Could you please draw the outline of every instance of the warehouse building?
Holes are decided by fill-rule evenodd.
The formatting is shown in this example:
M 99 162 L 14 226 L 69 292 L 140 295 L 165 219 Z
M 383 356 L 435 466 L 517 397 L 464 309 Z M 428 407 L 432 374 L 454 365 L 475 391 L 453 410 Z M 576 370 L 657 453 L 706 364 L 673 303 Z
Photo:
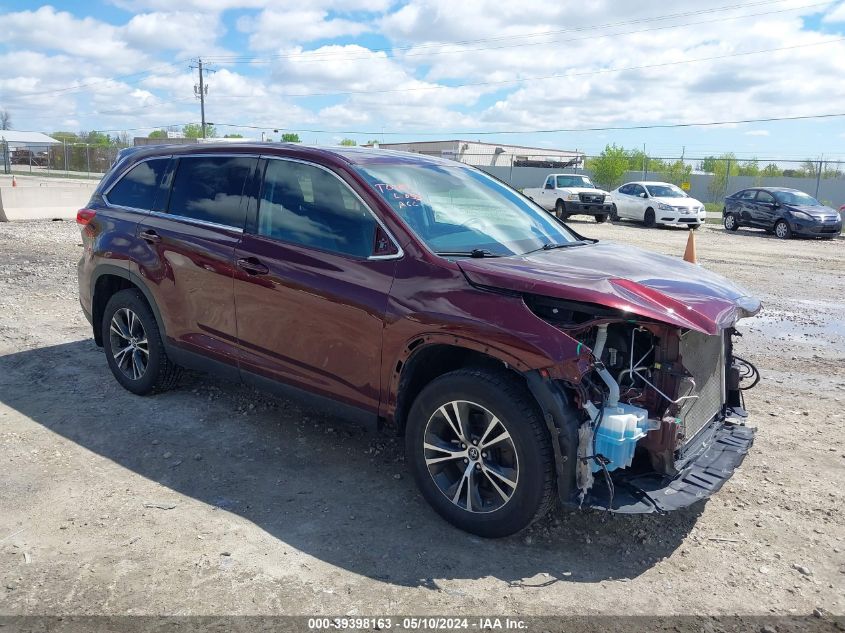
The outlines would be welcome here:
M 378 144 L 380 148 L 419 153 L 451 159 L 475 166 L 526 166 L 556 168 L 574 168 L 583 166 L 584 153 L 576 151 L 533 147 L 462 140 L 445 140 L 443 141 L 428 141 Z

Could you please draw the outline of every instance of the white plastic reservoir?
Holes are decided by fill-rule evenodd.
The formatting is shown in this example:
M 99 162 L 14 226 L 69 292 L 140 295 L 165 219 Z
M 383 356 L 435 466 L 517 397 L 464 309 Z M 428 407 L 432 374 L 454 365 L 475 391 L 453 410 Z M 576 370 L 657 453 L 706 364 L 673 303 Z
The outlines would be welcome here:
M 611 462 L 605 466 L 608 471 L 629 467 L 632 462 L 637 441 L 646 435 L 652 426 L 648 419 L 648 412 L 644 409 L 625 403 L 618 403 L 617 405 L 605 407 L 599 428 L 595 432 L 595 454 L 604 456 Z M 600 465 L 593 462 L 590 469 L 594 472 L 601 470 Z

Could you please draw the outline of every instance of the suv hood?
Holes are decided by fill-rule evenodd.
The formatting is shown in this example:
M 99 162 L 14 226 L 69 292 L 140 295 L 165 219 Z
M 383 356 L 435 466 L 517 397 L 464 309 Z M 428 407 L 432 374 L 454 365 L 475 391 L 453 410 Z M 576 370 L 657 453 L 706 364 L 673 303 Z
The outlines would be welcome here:
M 738 319 L 755 314 L 760 310 L 760 301 L 741 288 L 721 276 L 684 261 L 631 247 L 609 243 L 595 243 L 510 257 L 461 260 L 457 262 L 470 283 L 481 286 L 601 305 L 677 326 L 713 335 L 734 324 Z

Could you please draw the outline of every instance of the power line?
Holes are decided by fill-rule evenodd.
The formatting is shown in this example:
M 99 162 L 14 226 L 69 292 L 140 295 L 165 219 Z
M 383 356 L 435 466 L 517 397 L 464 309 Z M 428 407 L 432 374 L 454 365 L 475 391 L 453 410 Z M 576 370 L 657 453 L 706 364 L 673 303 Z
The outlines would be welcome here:
M 418 51 L 422 48 L 453 46 L 467 43 L 500 40 L 509 38 L 538 37 L 562 33 L 604 29 L 622 25 L 672 18 L 711 12 L 742 8 L 782 1 L 783 0 L 768 0 L 764 2 L 752 3 L 748 5 L 736 5 L 714 9 L 681 13 L 665 16 L 660 16 L 610 24 L 582 27 L 514 36 L 504 36 L 479 40 L 399 47 L 368 49 L 368 55 L 351 56 L 328 52 L 314 54 L 308 51 L 299 53 L 280 54 L 261 57 L 257 56 L 245 56 L 217 57 L 209 58 L 221 63 L 242 64 L 268 64 L 279 59 L 294 59 L 304 62 L 330 61 L 335 62 L 362 59 L 369 59 L 369 53 L 393 53 L 405 51 Z M 658 26 L 631 31 L 624 31 L 602 34 L 595 34 L 583 37 L 551 40 L 540 42 L 527 42 L 488 47 L 466 48 L 428 52 L 417 52 L 404 55 L 403 58 L 419 56 L 449 54 L 462 54 L 470 52 L 559 43 L 567 43 L 584 40 L 620 36 L 720 22 L 801 10 L 814 7 L 828 5 L 830 2 L 817 2 L 811 4 L 769 11 L 668 25 Z
M 777 117 L 755 118 L 717 121 L 663 124 L 648 124 L 624 126 L 616 126 L 520 130 L 477 131 L 401 132 L 384 131 L 338 130 L 287 128 L 276 125 L 268 125 L 262 126 L 246 124 L 215 123 L 216 126 L 263 130 L 274 129 L 309 133 L 372 135 L 407 135 L 412 134 L 416 136 L 455 136 L 464 137 L 497 135 L 586 132 L 684 128 L 695 127 L 706 127 L 752 123 L 774 122 L 804 120 L 817 120 L 841 117 L 845 117 L 845 112 L 839 113 Z

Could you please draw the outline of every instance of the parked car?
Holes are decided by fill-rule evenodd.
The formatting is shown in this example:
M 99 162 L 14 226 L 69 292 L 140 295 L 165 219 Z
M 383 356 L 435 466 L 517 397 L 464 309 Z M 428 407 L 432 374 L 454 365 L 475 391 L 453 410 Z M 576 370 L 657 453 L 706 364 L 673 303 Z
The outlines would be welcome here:
M 45 151 L 34 152 L 24 148 L 17 148 L 12 151 L 10 155 L 12 164 L 39 166 L 47 166 L 48 162 L 48 153 Z
M 707 219 L 704 204 L 693 198 L 674 184 L 662 182 L 640 181 L 627 183 L 612 191 L 611 198 L 614 206 L 612 220 L 631 220 L 640 221 L 648 227 L 659 225 L 684 225 L 696 230 Z
M 197 368 L 288 395 L 301 395 L 343 416 L 404 433 L 407 462 L 424 497 L 443 517 L 465 530 L 487 537 L 510 535 L 543 515 L 556 500 L 624 513 L 666 511 L 692 504 L 716 492 L 742 461 L 755 436 L 745 422 L 740 383 L 751 367 L 732 353 L 737 321 L 759 311 L 760 301 L 722 277 L 676 258 L 583 237 L 512 189 L 479 170 L 443 159 L 383 150 L 238 143 L 124 149 L 78 217 L 84 247 L 78 270 L 81 305 L 115 379 L 133 394 L 144 395 L 174 387 L 182 367 Z
M 723 224 L 728 231 L 735 231 L 742 227 L 762 228 L 782 239 L 788 239 L 794 236 L 818 237 L 831 239 L 840 234 L 842 227 L 842 216 L 834 209 L 824 205 L 808 194 L 794 189 L 775 187 L 756 187 L 739 191 L 726 198 L 723 213 Z
M 553 212 L 559 219 L 566 219 L 573 215 L 591 215 L 599 223 L 606 221 L 611 212 L 609 194 L 595 186 L 588 176 L 581 174 L 560 173 L 548 175 L 542 188 L 525 188 L 523 193 L 548 211 Z

